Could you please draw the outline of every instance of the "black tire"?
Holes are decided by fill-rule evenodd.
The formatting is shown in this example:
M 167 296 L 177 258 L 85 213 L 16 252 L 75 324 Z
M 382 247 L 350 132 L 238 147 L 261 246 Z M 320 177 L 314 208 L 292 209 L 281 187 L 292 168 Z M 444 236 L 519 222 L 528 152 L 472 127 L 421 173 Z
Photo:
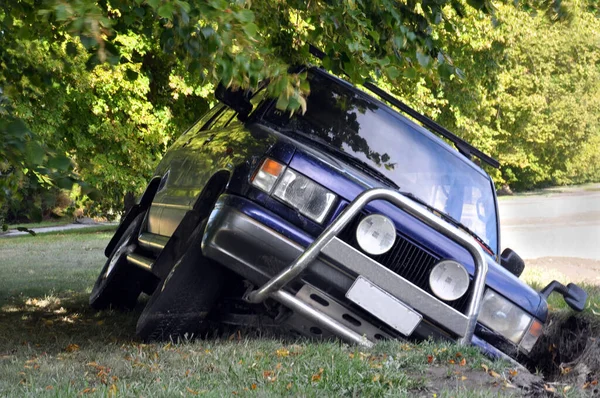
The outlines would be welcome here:
M 138 320 L 136 331 L 137 335 L 145 341 L 188 339 L 204 335 L 208 324 L 205 319 L 220 297 L 226 278 L 226 271 L 222 266 L 203 256 L 201 248 L 201 242 L 206 222 L 202 222 L 194 231 L 188 241 L 188 248 L 184 255 L 177 262 L 166 277 L 161 280 Z
M 98 310 L 103 310 L 108 308 L 123 309 L 131 309 L 135 307 L 138 298 L 142 290 L 142 286 L 148 276 L 146 271 L 129 264 L 126 259 L 127 254 L 133 252 L 137 245 L 137 240 L 143 221 L 145 212 L 136 216 L 124 232 L 107 260 L 100 273 L 92 290 L 89 301 L 91 307 Z

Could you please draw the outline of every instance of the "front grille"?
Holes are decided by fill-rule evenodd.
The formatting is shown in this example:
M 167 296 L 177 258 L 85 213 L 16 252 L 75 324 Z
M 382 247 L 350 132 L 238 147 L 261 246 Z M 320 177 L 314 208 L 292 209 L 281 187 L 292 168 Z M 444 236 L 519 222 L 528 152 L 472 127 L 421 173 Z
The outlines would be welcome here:
M 406 279 L 425 291 L 433 295 L 429 285 L 429 276 L 431 271 L 434 266 L 441 258 L 423 249 L 402 235 L 398 234 L 394 246 L 387 252 L 381 255 L 371 255 L 361 250 L 356 239 L 356 229 L 360 221 L 365 216 L 357 216 L 337 237 L 397 274 Z M 470 288 L 465 295 L 459 299 L 451 302 L 445 302 L 450 306 L 463 313 L 465 312 L 468 304 Z

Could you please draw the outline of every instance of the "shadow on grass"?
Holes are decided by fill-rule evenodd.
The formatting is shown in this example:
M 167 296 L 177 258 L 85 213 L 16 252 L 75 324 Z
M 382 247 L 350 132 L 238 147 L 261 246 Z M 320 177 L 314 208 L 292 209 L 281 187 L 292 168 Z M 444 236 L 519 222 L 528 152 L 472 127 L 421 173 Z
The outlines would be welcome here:
M 42 352 L 52 355 L 62 352 L 69 351 L 69 347 L 88 345 L 118 345 L 135 341 L 135 326 L 138 318 L 144 306 L 144 302 L 140 302 L 134 310 L 129 312 L 105 311 L 96 311 L 89 307 L 87 295 L 79 294 L 59 297 L 52 295 L 36 298 L 23 298 L 20 302 L 14 299 L 12 304 L 4 304 L 0 309 L 0 355 L 7 355 L 15 351 L 15 347 L 24 346 L 35 347 L 35 351 Z

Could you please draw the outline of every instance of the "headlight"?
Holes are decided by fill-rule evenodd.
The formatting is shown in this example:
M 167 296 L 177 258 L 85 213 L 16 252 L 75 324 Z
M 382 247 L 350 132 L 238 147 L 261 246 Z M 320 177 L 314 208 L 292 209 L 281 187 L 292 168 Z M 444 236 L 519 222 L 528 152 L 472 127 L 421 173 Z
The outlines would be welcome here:
M 529 327 L 532 321 L 532 317 L 515 305 L 499 294 L 489 289 L 485 293 L 482 303 L 478 320 L 485 325 L 514 343 L 519 344 L 525 332 Z
M 429 277 L 429 284 L 434 294 L 439 298 L 446 301 L 451 301 L 456 300 L 464 295 L 467 291 L 470 282 L 468 273 L 464 267 L 458 262 L 450 260 L 444 260 L 437 264 L 432 270 Z
M 362 219 L 357 228 L 356 233 L 356 238 L 359 245 L 365 252 L 374 255 L 380 255 L 390 250 L 395 242 L 396 236 L 396 229 L 392 221 L 388 218 L 379 214 L 373 214 Z
M 287 169 L 276 184 L 273 195 L 296 209 L 302 214 L 319 223 L 323 221 L 334 203 L 336 195 L 308 178 L 291 169 Z

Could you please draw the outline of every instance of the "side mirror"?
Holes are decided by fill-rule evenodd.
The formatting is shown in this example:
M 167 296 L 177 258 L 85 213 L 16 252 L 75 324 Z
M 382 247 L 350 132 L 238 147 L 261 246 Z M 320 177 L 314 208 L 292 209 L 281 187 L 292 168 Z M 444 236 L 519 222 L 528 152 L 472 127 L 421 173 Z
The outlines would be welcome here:
M 243 119 L 251 113 L 252 109 L 252 105 L 250 102 L 251 93 L 247 90 L 243 90 L 239 89 L 234 91 L 226 87 L 220 82 L 215 91 L 215 96 L 218 100 L 237 112 L 238 112 L 240 119 Z
M 506 248 L 502 253 L 500 259 L 501 259 L 500 264 L 506 269 L 516 276 L 519 277 L 522 273 L 525 267 L 525 264 L 523 260 L 516 252 L 509 248 Z
M 586 302 L 587 298 L 587 293 L 581 288 L 575 284 L 569 283 L 566 287 L 557 281 L 552 281 L 550 284 L 540 291 L 540 293 L 546 300 L 550 294 L 555 291 L 563 295 L 565 302 L 574 310 L 581 312 L 585 307 Z

